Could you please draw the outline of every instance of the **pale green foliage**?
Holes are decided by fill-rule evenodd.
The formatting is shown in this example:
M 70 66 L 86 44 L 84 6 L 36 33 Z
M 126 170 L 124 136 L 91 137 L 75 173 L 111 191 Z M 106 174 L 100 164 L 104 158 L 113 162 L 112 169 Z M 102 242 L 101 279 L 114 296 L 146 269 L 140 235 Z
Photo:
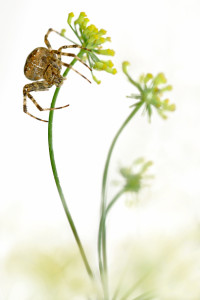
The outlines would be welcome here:
M 139 299 L 144 300 L 144 297 L 136 298 L 140 295 L 151 295 L 153 300 L 178 300 L 183 299 L 192 300 L 196 300 L 200 299 L 200 288 L 199 290 L 200 274 L 199 250 L 200 244 L 198 229 L 193 229 L 188 231 L 186 235 L 185 229 L 173 237 L 167 236 L 161 236 L 154 233 L 148 236 L 143 234 L 139 239 L 135 237 L 128 241 L 125 241 L 121 249 L 121 253 L 116 253 L 112 271 L 114 272 L 113 277 L 115 284 L 112 284 L 113 292 L 118 287 L 118 299 L 129 300 Z M 126 294 L 130 290 L 130 295 L 125 298 L 121 297 Z M 124 253 L 124 249 L 126 249 L 126 256 Z
M 145 179 L 150 178 L 145 174 L 151 165 L 153 164 L 152 161 L 146 161 L 142 158 L 138 158 L 140 159 L 135 160 L 131 166 L 129 167 L 121 167 L 119 171 L 121 175 L 124 179 L 123 189 L 127 192 L 133 192 L 138 193 L 144 185 L 145 183 Z
M 10 287 L 9 287 L 7 292 L 15 290 L 16 286 L 23 286 L 23 291 L 21 294 L 17 294 L 17 299 L 24 300 L 31 299 L 44 300 L 53 300 L 57 299 L 61 300 L 72 299 L 76 299 L 76 297 L 82 297 L 78 299 L 87 299 L 87 295 L 93 295 L 97 296 L 98 294 L 96 287 L 92 284 L 86 273 L 78 251 L 76 251 L 71 247 L 66 248 L 62 246 L 56 249 L 52 244 L 49 251 L 46 247 L 39 250 L 37 246 L 33 244 L 32 246 L 26 247 L 15 248 L 5 262 L 4 267 L 4 274 L 7 278 L 7 281 Z M 31 298 L 26 298 L 25 292 L 28 287 L 27 295 Z M 15 285 L 11 283 L 15 281 Z

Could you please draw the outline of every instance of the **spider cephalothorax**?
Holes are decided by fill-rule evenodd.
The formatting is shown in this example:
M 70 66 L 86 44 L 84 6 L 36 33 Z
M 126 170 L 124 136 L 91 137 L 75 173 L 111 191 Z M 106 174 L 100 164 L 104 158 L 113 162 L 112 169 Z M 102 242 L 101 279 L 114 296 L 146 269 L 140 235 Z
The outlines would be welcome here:
M 40 121 L 49 122 L 38 118 L 30 114 L 27 110 L 27 96 L 34 104 L 40 111 L 53 110 L 63 108 L 69 106 L 67 105 L 61 107 L 53 108 L 42 108 L 36 101 L 30 93 L 30 92 L 35 91 L 42 91 L 46 90 L 54 85 L 57 87 L 61 86 L 65 78 L 61 74 L 61 69 L 63 65 L 70 68 L 89 81 L 85 76 L 81 74 L 70 66 L 70 65 L 61 61 L 61 56 L 70 56 L 75 58 L 89 68 L 81 59 L 74 54 L 62 52 L 62 49 L 73 48 L 83 48 L 78 45 L 66 45 L 61 47 L 57 50 L 53 50 L 48 40 L 49 33 L 53 31 L 58 33 L 52 29 L 49 29 L 44 39 L 47 48 L 43 47 L 39 47 L 33 50 L 29 55 L 25 63 L 24 69 L 24 73 L 27 78 L 35 82 L 25 85 L 23 89 L 24 100 L 23 103 L 23 111 L 32 117 Z

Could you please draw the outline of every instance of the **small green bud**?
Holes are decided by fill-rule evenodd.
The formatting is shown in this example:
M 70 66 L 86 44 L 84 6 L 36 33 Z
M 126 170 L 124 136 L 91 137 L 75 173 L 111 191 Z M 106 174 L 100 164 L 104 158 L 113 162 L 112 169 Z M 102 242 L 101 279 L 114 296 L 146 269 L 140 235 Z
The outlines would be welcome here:
M 62 29 L 60 33 L 62 37 L 63 36 L 64 38 L 66 30 L 66 29 Z

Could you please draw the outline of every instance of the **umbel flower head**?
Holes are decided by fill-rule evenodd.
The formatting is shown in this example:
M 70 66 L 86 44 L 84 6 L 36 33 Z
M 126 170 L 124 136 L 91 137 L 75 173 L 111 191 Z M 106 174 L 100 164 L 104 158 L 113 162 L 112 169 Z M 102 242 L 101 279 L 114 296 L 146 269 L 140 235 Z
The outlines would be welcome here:
M 157 74 L 155 77 L 150 73 L 145 74 L 141 75 L 138 81 L 139 82 L 134 81 L 130 76 L 127 70 L 128 65 L 130 64 L 127 62 L 123 62 L 122 67 L 123 71 L 127 77 L 130 82 L 138 89 L 139 93 L 140 94 L 132 94 L 127 97 L 136 99 L 138 102 L 131 106 L 133 106 L 137 107 L 138 106 L 144 105 L 150 120 L 151 119 L 152 111 L 152 107 L 154 107 L 162 118 L 166 119 L 167 117 L 165 113 L 165 112 L 170 111 L 174 111 L 176 107 L 175 108 L 175 104 L 170 104 L 169 99 L 165 98 L 167 99 L 162 100 L 163 93 L 167 91 L 171 91 L 173 86 L 169 85 L 164 85 L 168 82 L 167 81 L 164 74 L 162 73 Z
M 86 57 L 85 57 L 88 62 L 90 67 L 92 70 L 105 71 L 112 74 L 116 74 L 116 69 L 112 67 L 114 66 L 111 60 L 103 60 L 98 57 L 98 55 L 110 56 L 114 56 L 115 52 L 111 49 L 103 49 L 102 46 L 105 42 L 111 42 L 111 37 L 105 37 L 106 33 L 106 30 L 102 29 L 99 30 L 94 24 L 88 25 L 89 21 L 86 14 L 83 12 L 80 13 L 78 18 L 72 23 L 72 19 L 74 18 L 74 14 L 72 12 L 68 14 L 68 21 L 67 19 L 68 24 L 78 39 L 81 44 L 82 48 L 86 48 L 90 51 L 85 51 Z M 91 70 L 93 79 L 99 84 L 100 82 L 94 75 Z M 66 30 L 62 30 L 60 34 L 64 36 Z
M 120 168 L 120 174 L 124 179 L 123 189 L 127 192 L 131 192 L 138 193 L 145 184 L 144 183 L 146 179 L 149 179 L 153 177 L 151 175 L 147 175 L 145 174 L 149 168 L 153 163 L 152 161 L 146 161 L 142 158 L 138 158 L 138 159 L 134 161 L 131 167 L 124 167 Z M 137 169 L 137 173 L 136 171 Z

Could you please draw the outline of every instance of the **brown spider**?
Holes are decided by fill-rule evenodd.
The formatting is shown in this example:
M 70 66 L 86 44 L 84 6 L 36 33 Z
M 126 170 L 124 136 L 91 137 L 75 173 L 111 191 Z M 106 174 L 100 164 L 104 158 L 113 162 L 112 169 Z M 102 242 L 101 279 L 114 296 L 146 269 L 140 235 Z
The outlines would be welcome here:
M 48 35 L 53 31 L 60 35 L 58 32 L 50 28 L 44 38 L 44 41 L 47 47 L 39 47 L 33 50 L 29 55 L 26 60 L 24 68 L 24 73 L 27 78 L 35 82 L 25 85 L 23 89 L 23 111 L 30 116 L 36 119 L 45 122 L 49 122 L 34 116 L 27 111 L 27 96 L 34 104 L 40 111 L 54 110 L 64 108 L 70 105 L 66 105 L 61 107 L 51 108 L 42 108 L 36 101 L 30 93 L 30 92 L 35 91 L 42 91 L 47 90 L 55 84 L 57 88 L 62 85 L 65 78 L 60 74 L 62 66 L 68 67 L 73 70 L 91 83 L 86 77 L 73 68 L 68 64 L 61 61 L 61 56 L 69 56 L 75 58 L 83 64 L 90 69 L 79 57 L 74 54 L 62 52 L 62 49 L 73 48 L 80 48 L 85 50 L 89 50 L 78 45 L 66 45 L 61 47 L 57 50 L 53 50 L 48 40 Z M 37 80 L 44 79 L 41 81 Z

